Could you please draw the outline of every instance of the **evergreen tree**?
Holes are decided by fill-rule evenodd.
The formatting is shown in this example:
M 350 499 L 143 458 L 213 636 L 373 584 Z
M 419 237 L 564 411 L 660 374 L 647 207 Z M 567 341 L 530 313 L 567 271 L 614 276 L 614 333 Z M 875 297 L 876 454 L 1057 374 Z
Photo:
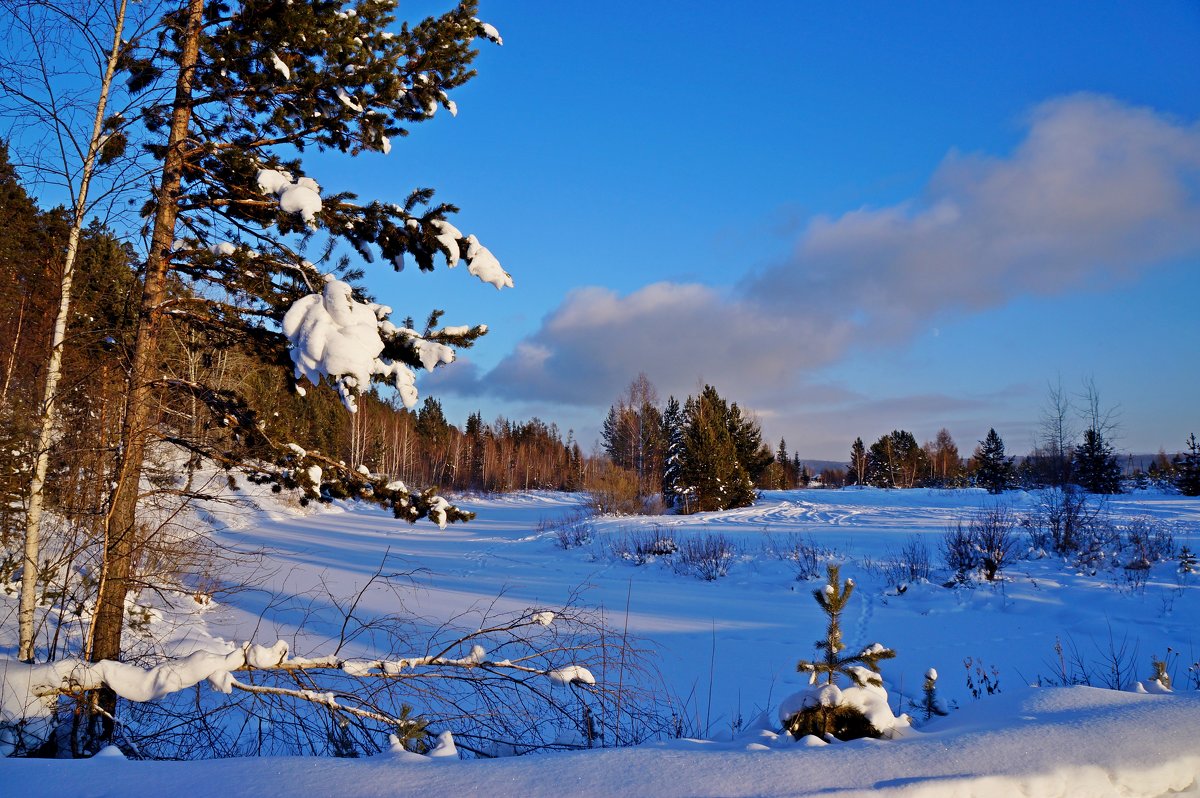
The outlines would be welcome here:
M 869 459 L 862 438 L 858 436 L 852 444 L 850 461 L 848 471 L 850 480 L 856 485 L 866 485 L 869 471 Z
M 837 676 L 847 677 L 854 686 L 862 687 L 868 685 L 883 686 L 879 672 L 879 662 L 896 657 L 896 651 L 876 643 L 854 654 L 842 655 L 846 648 L 840 624 L 840 617 L 854 591 L 854 580 L 840 580 L 840 566 L 831 563 L 827 568 L 827 585 L 813 591 L 814 598 L 828 619 L 825 637 L 814 644 L 823 657 L 813 660 L 799 660 L 797 671 L 809 674 L 813 685 L 823 680 L 826 685 L 835 686 Z M 842 739 L 867 736 L 878 737 L 879 733 L 857 707 L 832 701 L 820 701 L 801 710 L 787 720 L 787 729 L 797 738 L 809 733 L 821 736 L 832 734 Z
M 387 323 L 389 310 L 331 274 L 336 264 L 313 265 L 300 252 L 310 241 L 327 254 L 344 241 L 369 262 L 377 258 L 398 268 L 410 256 L 421 270 L 432 270 L 438 256 L 499 288 L 513 283 L 488 250 L 445 220 L 455 207 L 432 202 L 433 191 L 419 188 L 401 202 L 363 201 L 346 192 L 326 192 L 304 172 L 303 154 L 310 148 L 348 153 L 389 152 L 390 139 L 434 115 L 439 106 L 453 113 L 449 92 L 471 79 L 475 38 L 500 39 L 493 28 L 477 20 L 475 0 L 462 0 L 452 11 L 414 26 L 396 25 L 394 0 L 372 0 L 343 11 L 341 3 L 280 3 L 275 0 L 190 0 L 168 15 L 156 41 L 130 41 L 121 56 L 132 87 L 171 77 L 175 92 L 142 109 L 143 143 L 163 162 L 154 194 L 143 207 L 149 238 L 116 477 L 108 509 L 104 574 L 93 627 L 93 659 L 119 658 L 126 595 L 132 586 L 140 478 L 155 411 L 182 396 L 205 404 L 229 434 L 198 449 L 221 463 L 253 469 L 252 478 L 329 495 L 358 495 L 384 503 L 408 521 L 427 516 L 442 524 L 471 517 L 429 492 L 415 492 L 367 477 L 335 459 L 289 448 L 273 434 L 270 414 L 261 414 L 238 394 L 187 381 L 158 379 L 167 319 L 192 331 L 213 348 L 246 343 L 266 363 L 295 366 L 296 378 L 330 379 L 351 411 L 371 380 L 392 383 L 410 408 L 417 398 L 411 368 L 432 368 L 453 359 L 453 346 L 467 346 L 486 331 L 483 326 L 416 330 Z M 183 301 L 166 302 L 176 284 L 190 288 Z M 353 328 L 334 347 L 323 333 Z M 104 699 L 110 718 L 115 703 Z
M 662 415 L 656 406 L 657 398 L 656 392 L 645 373 L 640 373 L 617 403 L 611 407 L 603 424 L 601 437 L 605 452 L 616 466 L 635 472 L 637 478 L 639 496 L 656 492 L 660 487 L 665 441 L 663 437 Z
M 443 443 L 449 436 L 450 425 L 446 419 L 440 401 L 435 397 L 430 396 L 425 398 L 421 408 L 418 412 L 415 428 L 417 435 L 431 443 L 438 444 Z
M 763 444 L 760 424 L 743 414 L 738 404 L 734 402 L 729 407 L 727 414 L 727 425 L 735 448 L 737 461 L 746 472 L 753 484 L 758 484 L 765 469 L 774 459 L 769 447 Z
M 731 409 L 713 387 L 706 385 L 698 397 L 690 397 L 684 405 L 682 431 L 676 477 L 669 490 L 676 496 L 675 504 L 686 512 L 702 512 L 748 506 L 756 499 L 753 484 L 747 471 L 738 458 L 738 450 L 731 428 Z
M 935 716 L 947 716 L 947 712 L 943 707 L 941 702 L 936 693 L 936 684 L 938 676 L 936 669 L 930 668 L 925 672 L 923 687 L 923 698 L 921 706 L 925 721 L 929 721 Z
M 878 487 L 891 488 L 912 488 L 926 469 L 925 451 L 920 447 L 912 433 L 904 430 L 895 430 L 890 434 L 883 436 L 871 446 L 867 457 L 866 476 L 869 483 Z M 852 459 L 855 453 L 852 447 Z M 852 471 L 856 470 L 852 462 Z
M 798 477 L 798 469 L 794 468 L 793 463 L 789 455 L 785 439 L 781 438 L 778 447 L 775 459 L 781 470 L 782 476 L 782 483 L 781 487 L 784 489 L 792 489 L 796 485 Z
M 674 396 L 670 396 L 663 411 L 661 426 L 661 438 L 664 442 L 664 462 L 662 474 L 661 492 L 663 500 L 668 508 L 684 507 L 676 487 L 682 484 L 680 479 L 681 457 L 683 449 L 684 417 L 680 403 Z
M 990 494 L 999 494 L 1008 488 L 1012 480 L 1014 472 L 1013 459 L 1005 457 L 1005 449 L 1003 441 L 992 427 L 985 438 L 976 449 L 974 457 L 975 467 L 975 481 L 978 486 L 985 488 Z
M 1193 432 L 1186 441 L 1187 451 L 1179 460 L 1174 470 L 1175 474 L 1174 482 L 1182 494 L 1186 496 L 1200 496 L 1200 446 Z
M 1076 482 L 1087 492 L 1099 494 L 1113 494 L 1121 492 L 1121 467 L 1111 446 L 1104 438 L 1101 432 L 1095 428 L 1085 430 L 1082 442 L 1075 448 L 1072 469 Z

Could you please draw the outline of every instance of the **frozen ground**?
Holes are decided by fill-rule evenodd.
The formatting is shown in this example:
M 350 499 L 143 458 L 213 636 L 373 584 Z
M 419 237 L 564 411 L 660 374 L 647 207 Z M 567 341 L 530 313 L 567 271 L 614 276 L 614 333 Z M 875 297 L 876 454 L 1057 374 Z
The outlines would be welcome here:
M 1019 561 L 997 582 L 950 589 L 936 548 L 948 525 L 994 500 L 979 491 L 771 491 L 752 509 L 685 517 L 600 519 L 592 523 L 591 542 L 565 551 L 557 545 L 552 522 L 573 513 L 578 498 L 552 493 L 462 500 L 479 519 L 441 532 L 429 525 L 409 526 L 365 507 L 337 507 L 304 515 L 277 504 L 217 512 L 218 538 L 226 547 L 266 551 L 265 567 L 226 573 L 231 583 L 253 575 L 255 586 L 206 611 L 179 636 L 182 646 L 219 646 L 221 640 L 292 641 L 295 654 L 322 654 L 339 621 L 328 599 L 358 592 L 378 570 L 415 570 L 411 588 L 366 591 L 359 612 L 395 612 L 397 601 L 432 624 L 494 609 L 549 607 L 571 600 L 604 609 L 611 625 L 627 626 L 659 653 L 667 687 L 685 712 L 687 733 L 712 742 L 668 742 L 627 750 L 547 755 L 506 761 L 416 764 L 380 758 L 355 763 L 282 760 L 193 763 L 57 763 L 4 761 L 0 766 L 3 784 L 59 783 L 73 795 L 127 794 L 118 786 L 133 778 L 144 795 L 188 787 L 193 794 L 250 795 L 275 781 L 303 794 L 489 794 L 838 795 L 877 790 L 900 795 L 1158 795 L 1183 790 L 1200 793 L 1200 700 L 1191 664 L 1200 659 L 1200 577 L 1179 575 L 1177 562 L 1159 563 L 1143 582 L 1121 567 L 1088 574 L 1052 556 Z M 810 748 L 756 736 L 754 718 L 802 685 L 794 662 L 811 655 L 824 621 L 809 593 L 818 582 L 797 581 L 792 563 L 768 555 L 769 538 L 776 548 L 802 538 L 837 557 L 859 586 L 844 623 L 849 645 L 879 641 L 898 650 L 882 670 L 895 707 L 909 712 L 929 666 L 940 671 L 939 692 L 957 710 L 899 740 Z M 709 583 L 678 572 L 666 557 L 639 566 L 612 554 L 612 542 L 658 527 L 680 539 L 721 534 L 738 550 L 726 576 Z M 1110 500 L 1113 522 L 1148 517 L 1173 533 L 1177 544 L 1200 550 L 1200 501 L 1143 492 Z M 935 563 L 934 579 L 899 592 L 886 579 L 886 562 L 916 535 L 927 542 Z M 1166 697 L 1079 687 L 1048 689 L 1054 683 L 1087 678 L 1096 688 L 1150 677 L 1150 656 L 1166 657 L 1179 692 Z M 1019 515 L 1031 511 L 1036 496 L 1014 492 L 1002 497 Z M 973 698 L 983 677 L 999 688 L 996 695 Z
M 995 500 L 981 491 L 770 491 L 754 508 L 677 517 L 599 518 L 590 544 L 564 551 L 542 523 L 574 512 L 579 498 L 560 494 L 529 494 L 465 500 L 462 505 L 479 513 L 475 521 L 439 532 L 433 526 L 400 524 L 384 513 L 363 508 L 333 510 L 307 515 L 222 515 L 228 526 L 220 537 L 229 546 L 269 549 L 273 572 L 259 586 L 204 616 L 210 633 L 227 640 L 293 638 L 301 616 L 308 628 L 293 650 L 318 649 L 331 629 L 314 622 L 311 600 L 300 601 L 304 614 L 268 605 L 282 595 L 349 594 L 359 589 L 388 556 L 390 569 L 423 569 L 404 598 L 407 609 L 434 622 L 482 608 L 513 609 L 558 605 L 579 593 L 582 603 L 604 608 L 611 623 L 627 627 L 659 649 L 670 687 L 688 708 L 694 732 L 710 737 L 772 706 L 801 683 L 795 660 L 809 656 L 825 622 L 809 591 L 818 583 L 796 580 L 793 564 L 767 555 L 765 547 L 802 539 L 844 560 L 843 573 L 860 584 L 846 616 L 846 640 L 852 645 L 880 641 L 900 654 L 883 669 L 890 693 L 918 697 L 925 670 L 937 668 L 943 697 L 960 705 L 970 700 L 963 660 L 969 656 L 1005 689 L 1088 669 L 1096 687 L 1111 684 L 1113 664 L 1132 670 L 1119 678 L 1147 678 L 1151 654 L 1163 658 L 1171 646 L 1173 676 L 1180 685 L 1192 678 L 1186 667 L 1200 658 L 1200 575 L 1182 578 L 1174 561 L 1157 564 L 1144 584 L 1131 584 L 1123 567 L 1088 575 L 1052 557 L 1016 562 L 998 583 L 946 589 L 951 573 L 941 566 L 937 545 L 950 523 Z M 667 557 L 639 566 L 611 554 L 612 541 L 655 528 L 671 530 L 677 538 L 722 534 L 738 551 L 727 576 L 710 582 L 677 573 Z M 1111 519 L 1152 518 L 1172 530 L 1177 544 L 1200 550 L 1200 501 L 1170 495 L 1144 494 L 1110 499 Z M 915 535 L 925 539 L 936 567 L 933 582 L 910 585 L 901 596 L 888 586 L 881 566 Z M 363 610 L 394 611 L 395 594 L 381 590 L 368 593 Z M 1012 492 L 1002 499 L 1020 515 L 1031 510 L 1036 496 Z

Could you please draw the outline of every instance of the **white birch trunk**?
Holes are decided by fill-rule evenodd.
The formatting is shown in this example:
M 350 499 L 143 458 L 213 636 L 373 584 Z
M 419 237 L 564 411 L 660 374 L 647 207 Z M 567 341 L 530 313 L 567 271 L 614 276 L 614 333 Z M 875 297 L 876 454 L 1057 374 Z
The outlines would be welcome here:
M 93 126 L 76 195 L 60 285 L 60 300 L 52 335 L 51 349 L 39 405 L 40 413 L 35 462 L 29 488 L 19 609 L 19 659 L 33 662 L 34 656 L 36 594 L 40 545 L 40 527 L 44 502 L 44 487 L 56 418 L 57 388 L 61 374 L 62 356 L 69 318 L 74 270 L 82 230 L 86 219 L 88 190 L 102 143 L 104 116 L 120 49 L 127 4 L 127 0 L 120 0 L 114 21 L 113 45 L 106 62 L 95 113 Z

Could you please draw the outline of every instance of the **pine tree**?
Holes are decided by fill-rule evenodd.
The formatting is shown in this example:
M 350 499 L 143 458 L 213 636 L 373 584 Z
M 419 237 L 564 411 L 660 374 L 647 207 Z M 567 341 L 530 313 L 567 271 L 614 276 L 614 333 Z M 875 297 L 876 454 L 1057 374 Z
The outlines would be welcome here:
M 899 472 L 898 458 L 893 450 L 893 439 L 891 435 L 884 435 L 870 446 L 867 456 L 867 480 L 870 485 L 883 488 L 896 488 Z
M 1005 449 L 1003 441 L 992 427 L 976 449 L 974 458 L 975 464 L 975 479 L 977 486 L 985 488 L 990 494 L 999 494 L 1008 488 L 1012 481 L 1014 469 L 1012 458 L 1005 458 Z
M 341 3 L 280 3 L 275 0 L 189 0 L 164 21 L 158 41 L 131 42 L 122 54 L 131 85 L 144 85 L 173 74 L 174 91 L 163 103 L 143 108 L 144 143 L 162 162 L 156 193 L 144 206 L 149 239 L 117 473 L 109 506 L 103 581 L 93 626 L 93 660 L 119 657 L 125 597 L 131 585 L 140 476 L 155 410 L 181 397 L 198 400 L 226 425 L 227 437 L 198 447 L 202 454 L 231 467 L 253 463 L 251 477 L 297 489 L 320 473 L 319 495 L 354 495 L 384 503 L 408 521 L 427 516 L 442 524 L 471 517 L 428 491 L 413 492 L 358 473 L 353 467 L 310 451 L 301 456 L 274 435 L 269 414 L 261 414 L 237 394 L 182 380 L 158 380 L 158 365 L 168 319 L 204 337 L 208 346 L 249 345 L 265 363 L 294 366 L 296 379 L 330 380 L 350 410 L 370 380 L 392 383 L 410 408 L 417 399 L 411 368 L 434 368 L 453 359 L 453 347 L 467 346 L 487 330 L 482 326 L 416 330 L 387 323 L 389 308 L 369 303 L 365 294 L 331 275 L 335 264 L 314 265 L 300 254 L 310 240 L 327 253 L 344 241 L 368 263 L 378 258 L 399 269 L 407 255 L 425 272 L 440 258 L 499 288 L 513 283 L 488 250 L 445 220 L 455 207 L 433 203 L 433 191 L 419 188 L 401 202 L 361 201 L 349 192 L 326 192 L 304 172 L 303 154 L 309 149 L 386 153 L 408 127 L 432 117 L 439 107 L 455 112 L 448 93 L 473 77 L 474 39 L 500 40 L 494 29 L 475 18 L 475 0 L 464 0 L 448 13 L 413 26 L 395 24 L 395 0 L 374 0 L 343 10 Z M 336 329 L 339 319 L 356 325 L 354 356 L 335 362 L 308 346 L 306 331 Z M 377 334 L 363 336 L 366 319 L 374 319 Z
M 856 654 L 842 656 L 841 652 L 846 649 L 840 625 L 840 617 L 853 593 L 855 584 L 852 579 L 840 581 L 840 565 L 830 564 L 827 568 L 827 585 L 813 591 L 812 595 L 828 619 L 826 636 L 815 643 L 816 648 L 825 653 L 822 660 L 802 660 L 798 663 L 797 671 L 811 673 L 815 682 L 824 677 L 826 684 L 834 684 L 837 676 L 846 676 L 853 684 L 861 686 L 868 683 L 882 684 L 881 679 L 862 673 L 864 667 L 874 674 L 879 674 L 879 661 L 895 657 L 895 652 L 878 644 L 873 645 Z
M 924 720 L 928 721 L 935 716 L 944 716 L 948 714 L 941 704 L 936 694 L 937 671 L 933 668 L 929 668 L 925 673 L 923 687 L 923 697 L 921 708 L 924 714 Z
M 1121 492 L 1121 467 L 1110 445 L 1096 427 L 1085 430 L 1082 442 L 1075 448 L 1072 469 L 1076 482 L 1087 492 L 1099 494 L 1113 494 Z
M 858 436 L 852 444 L 851 453 L 848 471 L 853 485 L 866 485 L 869 468 L 868 456 L 862 438 Z
M 926 470 L 924 450 L 920 447 L 912 433 L 904 430 L 895 430 L 890 434 L 883 436 L 871 446 L 867 456 L 866 477 L 869 483 L 877 487 L 892 488 L 909 488 L 914 486 L 919 476 Z M 852 471 L 856 470 L 852 462 Z
M 736 402 L 735 402 L 729 405 L 727 416 L 727 424 L 735 449 L 738 462 L 746 472 L 752 484 L 757 484 L 766 468 L 774 459 L 769 447 L 763 444 L 762 439 L 761 428 L 757 421 L 744 415 Z
M 661 492 L 665 505 L 670 508 L 683 507 L 683 498 L 676 489 L 681 485 L 680 472 L 682 461 L 684 415 L 679 402 L 674 396 L 670 396 L 663 411 L 661 426 L 661 438 L 664 442 L 664 462 L 662 476 Z
M 840 566 L 831 563 L 827 568 L 827 585 L 813 591 L 814 598 L 828 619 L 825 637 L 815 642 L 815 648 L 825 656 L 814 660 L 800 660 L 797 666 L 799 672 L 810 674 L 811 683 L 816 684 L 823 679 L 826 685 L 834 686 L 838 676 L 846 677 L 855 686 L 883 686 L 879 672 L 879 662 L 896 657 L 895 651 L 876 643 L 854 654 L 842 655 L 846 648 L 840 624 L 840 617 L 854 591 L 855 584 L 852 579 L 840 580 Z M 810 733 L 822 736 L 832 734 L 840 739 L 868 736 L 878 737 L 880 733 L 855 706 L 827 701 L 820 701 L 801 710 L 787 720 L 787 727 L 796 739 Z
M 756 496 L 750 476 L 738 458 L 738 450 L 731 428 L 731 409 L 713 387 L 706 385 L 698 397 L 689 397 L 684 407 L 682 429 L 675 480 L 670 488 L 676 497 L 676 506 L 683 506 L 685 512 L 702 512 L 749 506 Z
M 1180 459 L 1174 470 L 1175 472 L 1174 483 L 1184 496 L 1200 496 L 1200 444 L 1197 440 L 1196 436 L 1193 432 L 1186 441 L 1187 451 Z

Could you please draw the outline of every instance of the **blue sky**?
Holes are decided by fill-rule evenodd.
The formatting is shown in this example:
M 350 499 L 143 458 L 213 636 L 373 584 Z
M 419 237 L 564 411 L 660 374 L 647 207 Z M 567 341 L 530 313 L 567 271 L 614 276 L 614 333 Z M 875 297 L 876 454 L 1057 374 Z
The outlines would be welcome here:
M 687 395 L 705 381 L 759 414 L 767 438 L 811 458 L 844 459 L 851 441 L 905 427 L 925 441 L 946 425 L 966 452 L 994 425 L 1015 453 L 1030 449 L 1048 383 L 1060 380 L 1069 393 L 1093 376 L 1105 405 L 1120 407 L 1122 449 L 1175 451 L 1200 424 L 1200 74 L 1200 3 L 918 3 L 536 2 L 484 0 L 480 16 L 500 28 L 504 47 L 482 46 L 478 77 L 454 96 L 460 112 L 418 127 L 389 154 L 342 163 L 321 184 L 389 198 L 426 184 L 462 208 L 456 226 L 479 236 L 514 276 L 516 289 L 499 293 L 456 272 L 370 277 L 377 296 L 405 315 L 443 306 L 448 324 L 486 321 L 493 331 L 458 363 L 421 382 L 460 424 L 469 411 L 555 420 L 589 445 L 609 404 L 643 370 L 663 394 Z M 436 12 L 441 3 L 401 3 L 405 16 Z

